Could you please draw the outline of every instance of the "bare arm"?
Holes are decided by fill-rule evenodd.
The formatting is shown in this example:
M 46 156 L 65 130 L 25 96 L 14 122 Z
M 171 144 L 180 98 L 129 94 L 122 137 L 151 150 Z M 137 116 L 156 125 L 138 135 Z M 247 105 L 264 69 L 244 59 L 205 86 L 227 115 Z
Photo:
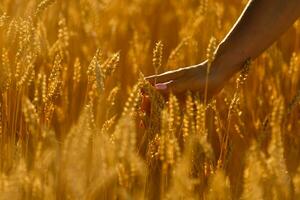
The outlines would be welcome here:
M 283 34 L 295 21 L 300 15 L 300 0 L 251 0 L 246 7 L 238 20 L 226 37 L 221 43 L 218 50 L 215 62 L 215 66 L 229 65 L 226 69 L 227 78 L 229 78 L 235 73 L 239 71 L 243 63 L 249 58 L 255 58 L 259 55 Z
M 224 86 L 225 82 L 241 69 L 245 61 L 249 58 L 254 59 L 259 55 L 282 35 L 296 20 L 300 15 L 300 0 L 250 0 L 243 12 L 233 27 L 217 48 L 215 59 L 211 66 L 210 73 L 208 79 L 208 94 L 210 97 L 217 92 Z M 187 90 L 204 92 L 206 81 L 207 62 L 206 61 L 198 65 L 182 68 L 178 70 L 171 71 L 161 74 L 148 77 L 146 79 L 153 83 L 156 81 L 156 87 L 164 93 L 168 93 L 171 91 L 178 94 L 186 92 Z

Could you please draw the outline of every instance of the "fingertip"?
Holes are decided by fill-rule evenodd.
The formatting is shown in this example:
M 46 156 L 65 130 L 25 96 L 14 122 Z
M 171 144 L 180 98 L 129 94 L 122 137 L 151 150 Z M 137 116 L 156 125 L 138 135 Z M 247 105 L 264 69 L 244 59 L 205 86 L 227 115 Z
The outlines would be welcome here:
M 155 84 L 155 88 L 158 90 L 164 91 L 169 90 L 171 85 L 174 81 L 172 80 L 167 82 L 161 83 L 159 83 Z
M 157 83 L 159 84 L 155 84 L 155 88 L 158 90 L 166 90 L 167 88 L 167 84 L 165 83 Z

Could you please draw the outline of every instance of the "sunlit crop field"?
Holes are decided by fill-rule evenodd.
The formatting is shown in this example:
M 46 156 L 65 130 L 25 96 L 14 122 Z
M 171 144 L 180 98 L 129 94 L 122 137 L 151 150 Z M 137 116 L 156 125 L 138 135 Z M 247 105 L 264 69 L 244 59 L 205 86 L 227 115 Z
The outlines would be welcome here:
M 220 93 L 207 102 L 202 100 L 203 94 L 189 92 L 179 97 L 171 94 L 168 98 L 164 97 L 143 78 L 146 76 L 199 63 L 210 57 L 216 44 L 222 40 L 242 11 L 247 1 L 231 0 L 0 0 L 0 200 L 59 199 L 148 199 L 152 200 L 165 199 L 203 199 L 208 200 L 247 199 L 251 200 L 266 199 L 300 199 L 300 24 L 299 20 L 273 45 L 258 58 L 247 63 L 241 73 L 232 78 Z

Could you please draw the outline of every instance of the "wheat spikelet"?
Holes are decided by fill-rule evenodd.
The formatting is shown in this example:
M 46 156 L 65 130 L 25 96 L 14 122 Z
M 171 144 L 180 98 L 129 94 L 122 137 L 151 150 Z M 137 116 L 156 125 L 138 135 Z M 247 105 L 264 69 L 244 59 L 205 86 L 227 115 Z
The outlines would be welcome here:
M 196 134 L 196 127 L 194 113 L 194 104 L 192 96 L 190 92 L 187 93 L 186 103 L 186 107 L 183 118 L 183 137 L 184 141 L 186 141 L 189 135 L 193 135 Z
M 152 61 L 155 73 L 156 74 L 158 74 L 159 71 L 162 66 L 162 59 L 163 49 L 163 45 L 161 41 L 160 41 L 155 44 L 155 47 L 153 51 L 153 57 Z
M 208 9 L 208 3 L 209 5 L 208 0 L 200 0 L 200 2 L 199 9 L 201 14 L 206 14 Z
M 180 112 L 179 103 L 175 95 L 171 94 L 169 98 L 168 107 L 169 113 L 169 117 L 168 121 L 169 131 L 173 133 L 176 133 L 177 130 L 179 125 L 180 125 L 180 121 L 181 117 L 180 116 Z
M 133 116 L 137 114 L 137 110 L 140 100 L 140 91 L 139 84 L 136 84 L 133 88 L 125 104 L 124 109 L 122 113 L 122 116 Z
M 21 62 L 18 61 L 16 64 L 16 66 L 14 78 L 15 80 L 19 80 L 19 79 L 21 75 L 21 66 L 22 66 Z
M 5 11 L 0 17 L 0 27 L 1 27 L 5 26 L 9 19 L 9 17 Z
M 104 76 L 100 65 L 98 61 L 96 59 L 95 64 L 95 69 L 96 81 L 96 85 L 98 90 L 100 94 L 103 93 L 104 89 L 105 91 L 104 84 Z
M 69 45 L 69 41 L 70 37 L 66 22 L 66 19 L 65 18 L 61 18 L 58 23 L 59 28 L 58 33 L 58 38 L 60 46 L 60 50 L 62 51 L 66 49 Z
M 114 116 L 109 119 L 105 121 L 101 129 L 101 133 L 103 134 L 107 134 L 111 133 L 108 131 L 115 125 L 116 119 L 116 115 Z
M 282 121 L 284 110 L 283 100 L 279 97 L 274 103 L 274 107 L 272 113 L 271 120 L 272 134 L 272 138 L 268 150 L 270 157 L 268 161 L 268 169 L 271 174 L 273 185 L 272 189 L 273 195 L 278 196 L 278 198 L 289 198 L 290 194 L 291 180 L 286 167 L 284 155 L 284 147 L 282 139 L 282 133 L 281 129 Z
M 115 113 L 112 113 L 116 111 L 115 104 L 116 106 L 116 100 L 117 96 L 120 91 L 120 86 L 117 86 L 113 88 L 110 92 L 107 98 L 107 102 L 110 104 L 108 106 L 106 115 L 107 117 L 112 115 L 113 114 Z
M 55 58 L 53 66 L 50 74 L 48 78 L 48 80 L 46 80 L 46 76 L 44 76 L 42 84 L 42 97 L 44 105 L 43 112 L 44 110 L 45 116 L 45 122 L 50 123 L 52 118 L 55 107 L 54 102 L 61 92 L 62 83 L 61 76 L 62 65 L 61 64 L 62 60 L 59 54 L 57 54 Z
M 89 116 L 89 121 L 87 122 L 89 122 L 88 126 L 91 130 L 93 132 L 95 131 L 96 127 L 95 117 L 93 109 L 94 108 L 94 104 L 92 100 L 90 98 L 90 101 L 88 105 L 88 110 L 89 114 L 88 112 Z
M 74 68 L 73 75 L 73 80 L 75 84 L 79 84 L 79 83 L 81 79 L 81 66 L 79 58 L 76 58 L 74 63 L 74 67 L 72 68 Z
M 213 156 L 213 151 L 211 146 L 208 142 L 208 131 L 206 127 L 206 108 L 204 104 L 201 101 L 198 95 L 197 95 L 195 100 L 196 110 L 196 138 L 200 141 L 198 141 L 203 149 L 204 152 L 207 157 L 212 160 Z
M 34 83 L 34 92 L 33 103 L 36 107 L 41 101 L 41 91 L 40 91 L 42 83 L 43 76 L 42 73 L 38 73 L 37 78 L 37 79 Z
M 247 59 L 244 65 L 240 75 L 236 81 L 236 90 L 240 89 L 240 87 L 244 85 L 246 80 L 247 80 L 247 79 L 249 72 L 251 64 L 251 60 L 249 59 Z
M 19 88 L 25 83 L 27 83 L 29 85 L 32 83 L 34 74 L 35 74 L 34 67 L 34 63 L 33 65 L 34 60 L 32 59 L 34 59 L 32 55 L 27 55 L 25 59 L 25 62 L 27 66 L 26 69 L 25 73 L 20 77 L 16 85 L 17 85 L 17 88 Z
M 97 75 L 99 76 L 103 76 L 100 73 L 100 65 L 99 67 L 100 60 L 102 56 L 102 54 L 100 50 L 98 48 L 97 50 L 89 65 L 87 69 L 88 81 L 89 85 L 91 85 L 91 87 L 94 83 L 95 85 L 96 77 L 96 71 L 97 70 L 99 74 Z M 99 65 L 97 66 L 98 68 L 96 69 L 96 65 Z
M 204 104 L 202 104 L 199 98 L 200 97 L 197 97 L 195 102 L 196 106 L 196 130 L 198 134 L 206 134 L 206 109 Z
M 25 63 L 29 66 L 32 65 L 28 63 L 34 62 L 35 56 L 36 56 L 32 51 L 31 46 L 30 46 L 34 36 L 34 30 L 35 32 L 31 18 L 27 19 L 24 19 L 18 20 L 16 26 L 17 26 L 17 30 L 18 41 L 17 39 L 18 44 L 18 48 L 15 57 L 15 62 L 16 66 L 15 73 L 15 79 L 17 82 L 17 87 L 20 87 L 20 83 L 22 86 L 22 83 L 26 77 L 30 77 L 32 72 L 31 67 L 27 68 L 26 70 L 30 69 L 29 70 L 29 72 L 24 72 L 23 68 L 23 63 Z M 22 78 L 22 73 L 24 73 L 24 75 Z
M 298 67 L 299 61 L 299 56 L 294 52 L 293 51 L 292 58 L 291 56 L 288 72 L 289 75 L 294 76 L 296 73 L 297 75 L 298 69 L 299 71 Z
M 221 119 L 219 111 L 217 109 L 216 101 L 214 100 L 212 104 L 212 108 L 214 112 L 215 116 L 214 114 L 214 120 L 215 130 L 218 136 L 219 142 L 221 142 L 222 134 L 222 130 L 224 129 Z
M 4 91 L 8 89 L 10 87 L 12 75 L 10 65 L 8 56 L 8 52 L 7 50 L 3 48 L 2 51 L 1 62 L 2 60 L 0 67 L 1 74 L 0 75 L 0 91 Z
M 211 36 L 207 49 L 206 56 L 208 63 L 208 67 L 209 65 L 207 72 L 208 73 L 210 72 L 210 68 L 211 64 L 213 61 L 215 57 L 215 52 L 217 45 L 217 43 L 216 38 L 212 37 Z
M 58 21 L 58 30 L 57 39 L 54 44 L 50 48 L 48 53 L 51 58 L 57 55 L 59 53 L 62 58 L 66 57 L 67 58 L 69 57 L 68 46 L 69 46 L 70 34 L 66 23 L 66 19 L 64 17 L 60 17 L 62 18 Z
M 41 88 L 41 92 L 42 102 L 45 103 L 46 103 L 47 99 L 47 79 L 46 75 L 42 73 L 40 76 L 41 78 L 41 82 L 40 86 Z
M 45 101 L 45 102 L 49 101 L 53 101 L 59 94 L 62 83 L 60 79 L 62 67 L 61 62 L 62 62 L 61 58 L 59 54 L 57 54 L 55 58 L 53 66 L 50 74 L 48 79 L 47 94 Z
M 17 38 L 17 20 L 15 19 L 11 19 L 7 27 L 6 32 L 6 37 L 10 42 L 11 43 L 15 43 Z
M 26 122 L 30 128 L 31 132 L 34 133 L 37 131 L 39 124 L 38 126 L 39 120 L 38 115 L 34 105 L 31 103 L 29 99 L 24 99 L 23 102 L 23 112 L 25 119 Z
M 181 154 L 178 140 L 176 136 L 176 132 L 178 131 L 178 126 L 180 125 L 180 121 L 179 108 L 178 102 L 175 96 L 171 95 L 169 99 L 168 106 L 162 111 L 161 118 L 161 134 L 159 137 L 159 144 L 158 151 L 159 159 L 163 162 L 162 171 L 165 176 L 169 170 L 169 168 L 173 167 L 173 166 L 180 157 Z
M 54 0 L 42 0 L 38 5 L 35 12 L 35 16 L 37 17 L 41 16 L 44 11 L 56 1 Z
M 56 79 L 54 82 L 51 82 L 47 89 L 47 94 L 45 102 L 54 101 L 57 97 L 59 95 L 62 84 L 62 82 L 61 81 Z
M 25 39 L 24 35 L 26 35 L 26 27 L 25 23 L 20 22 L 20 20 L 18 21 L 16 21 L 15 26 L 15 34 L 19 37 L 16 39 L 18 44 L 18 49 L 15 56 L 15 62 L 16 66 L 15 71 L 15 80 L 17 80 L 18 81 L 21 75 L 22 65 L 22 53 L 24 49 L 25 43 Z
M 100 50 L 97 50 L 96 55 L 93 59 L 88 69 L 88 76 L 92 77 L 89 79 L 93 80 L 92 76 L 93 76 L 90 70 L 95 70 L 94 75 L 95 73 L 96 85 L 100 94 L 105 90 L 104 86 L 104 82 L 106 78 L 112 74 L 115 70 L 119 62 L 120 57 L 119 53 L 115 53 L 112 57 L 108 59 L 101 65 L 100 64 L 100 59 L 102 55 L 100 52 Z M 93 62 L 94 68 L 92 65 Z
M 50 75 L 48 79 L 48 83 L 52 84 L 50 83 L 54 82 L 55 82 L 55 81 L 60 75 L 62 68 L 61 64 L 62 60 L 59 54 L 57 54 L 54 60 L 54 63 L 52 67 Z
M 206 79 L 204 95 L 204 103 L 206 106 L 207 102 L 207 98 L 208 82 L 208 78 L 210 71 L 211 65 L 213 61 L 215 58 L 216 43 L 216 39 L 213 37 L 212 37 L 209 42 L 206 54 L 207 54 L 206 56 L 207 60 L 207 64 Z
M 103 70 L 103 76 L 106 78 L 112 74 L 113 74 L 119 64 L 120 58 L 120 53 L 118 52 L 114 54 L 103 63 L 102 72 Z

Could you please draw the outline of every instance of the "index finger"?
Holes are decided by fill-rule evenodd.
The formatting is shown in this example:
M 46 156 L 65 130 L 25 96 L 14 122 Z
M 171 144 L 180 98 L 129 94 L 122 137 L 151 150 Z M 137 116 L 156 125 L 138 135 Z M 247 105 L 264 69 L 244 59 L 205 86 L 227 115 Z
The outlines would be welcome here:
M 144 78 L 152 84 L 165 82 L 176 79 L 180 77 L 184 74 L 185 71 L 181 68 L 181 69 L 169 71 L 158 75 L 154 75 L 146 77 Z

